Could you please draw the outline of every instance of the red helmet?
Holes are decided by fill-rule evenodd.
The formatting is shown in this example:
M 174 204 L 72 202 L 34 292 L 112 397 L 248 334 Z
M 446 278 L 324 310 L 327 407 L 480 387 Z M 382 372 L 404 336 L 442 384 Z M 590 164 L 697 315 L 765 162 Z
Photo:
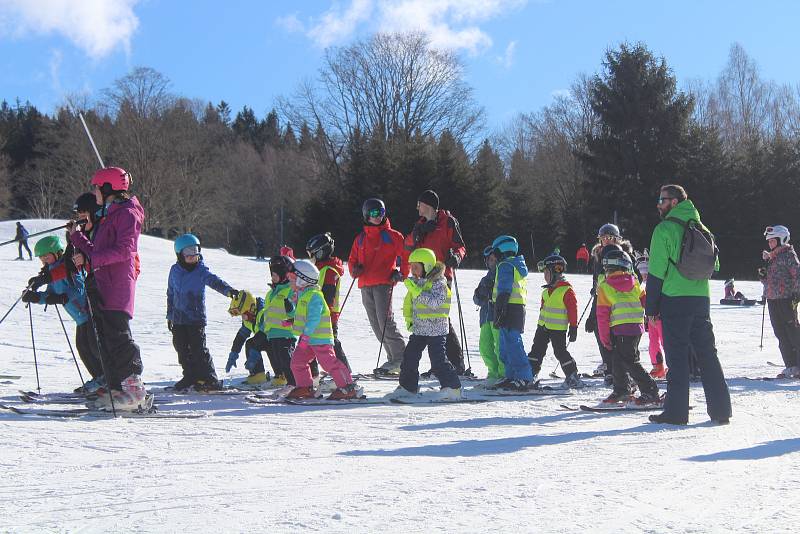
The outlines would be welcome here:
M 130 174 L 122 168 L 116 167 L 107 167 L 97 171 L 91 180 L 91 184 L 102 188 L 105 183 L 109 184 L 110 189 L 114 191 L 127 191 L 130 186 Z

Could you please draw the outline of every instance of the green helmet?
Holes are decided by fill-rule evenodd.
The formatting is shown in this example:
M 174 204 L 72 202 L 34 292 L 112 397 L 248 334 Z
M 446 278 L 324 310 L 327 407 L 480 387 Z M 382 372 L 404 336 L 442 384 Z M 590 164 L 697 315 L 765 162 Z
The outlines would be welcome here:
M 427 275 L 435 267 L 437 260 L 433 250 L 426 248 L 418 248 L 411 253 L 408 260 L 409 263 L 420 263 L 424 266 L 424 270 Z
M 64 252 L 65 248 L 59 236 L 46 236 L 37 241 L 34 248 L 34 254 L 38 257 L 40 257 L 50 253 L 57 255 Z

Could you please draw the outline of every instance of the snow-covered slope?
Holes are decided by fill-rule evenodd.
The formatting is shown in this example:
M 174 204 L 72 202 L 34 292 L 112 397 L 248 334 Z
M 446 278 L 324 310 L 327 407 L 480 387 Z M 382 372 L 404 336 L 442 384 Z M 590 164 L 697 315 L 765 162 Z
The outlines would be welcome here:
M 236 397 L 192 397 L 161 408 L 206 411 L 211 417 L 194 420 L 95 420 L 29 419 L 0 410 L 0 532 L 124 531 L 289 532 L 642 532 L 794 532 L 799 523 L 795 495 L 800 482 L 800 423 L 797 416 L 799 386 L 742 379 L 777 372 L 765 362 L 781 360 L 767 319 L 763 352 L 759 347 L 762 308 L 713 307 L 712 312 L 719 351 L 733 397 L 734 418 L 728 427 L 708 426 L 702 387 L 692 387 L 694 409 L 687 428 L 669 428 L 646 424 L 645 413 L 601 415 L 559 411 L 560 397 L 473 404 L 413 407 L 388 405 L 326 408 L 251 405 Z M 140 243 L 142 266 L 132 331 L 142 350 L 145 380 L 152 386 L 168 384 L 181 376 L 165 320 L 166 277 L 174 258 L 170 241 L 143 236 Z M 54 310 L 35 305 L 32 315 L 42 392 L 68 391 L 78 385 L 77 373 Z M 36 388 L 28 310 L 19 304 L 0 326 L 0 374 L 22 375 L 22 380 L 0 384 L 2 402 L 15 402 L 15 390 Z M 374 369 L 378 349 L 355 287 L 341 318 L 340 337 L 356 373 Z M 265 293 L 268 264 L 216 250 L 203 250 L 209 268 L 235 287 Z M 239 322 L 227 315 L 227 299 L 208 290 L 208 343 L 220 376 Z M 16 245 L 0 248 L 0 312 L 5 313 L 40 263 L 16 260 Z M 483 272 L 458 271 L 473 371 L 486 374 L 478 352 L 478 314 L 470 299 Z M 582 331 L 570 348 L 582 371 L 591 371 L 600 361 L 593 338 Z M 539 273 L 529 275 L 529 312 L 524 342 L 529 346 L 537 317 Z M 570 404 L 595 402 L 609 392 L 596 386 L 567 399 Z M 583 310 L 592 283 L 589 276 L 570 276 Z M 363 382 L 367 395 L 380 396 L 393 388 L 393 382 Z M 750 297 L 760 295 L 759 283 L 740 282 L 737 287 Z M 60 221 L 25 221 L 31 232 L 58 225 Z M 14 237 L 14 221 L 0 223 L 0 240 Z M 394 293 L 394 312 L 400 313 L 404 290 Z M 714 302 L 723 295 L 722 282 L 712 282 Z M 556 363 L 551 354 L 545 362 L 545 375 Z

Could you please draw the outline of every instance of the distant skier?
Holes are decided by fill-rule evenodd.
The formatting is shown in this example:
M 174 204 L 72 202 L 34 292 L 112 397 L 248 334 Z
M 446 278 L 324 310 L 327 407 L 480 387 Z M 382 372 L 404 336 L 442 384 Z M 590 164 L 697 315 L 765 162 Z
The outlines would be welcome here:
M 741 292 L 736 290 L 735 285 L 735 279 L 731 278 L 726 280 L 724 286 L 725 293 L 724 299 L 729 300 L 746 300 L 745 295 Z
M 576 253 L 576 273 L 586 273 L 588 269 L 588 265 L 590 257 L 589 251 L 585 243 L 582 243 L 580 247 Z
M 29 233 L 19 220 L 16 224 L 16 233 L 15 238 L 18 242 L 18 256 L 17 260 L 24 260 L 22 252 L 23 246 L 27 252 L 29 256 L 29 260 L 32 260 L 32 254 L 27 242 Z

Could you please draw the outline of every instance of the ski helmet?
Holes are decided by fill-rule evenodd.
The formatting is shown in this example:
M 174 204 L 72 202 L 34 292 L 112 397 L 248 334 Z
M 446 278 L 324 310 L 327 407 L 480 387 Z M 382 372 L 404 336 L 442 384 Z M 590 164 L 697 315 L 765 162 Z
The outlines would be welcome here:
M 507 235 L 500 235 L 492 243 L 493 252 L 496 251 L 497 255 L 501 257 L 508 255 L 516 255 L 518 252 L 518 242 L 514 237 Z
M 304 282 L 298 286 L 303 287 L 317 284 L 319 279 L 319 271 L 313 263 L 308 260 L 298 260 L 293 263 L 292 272 L 296 275 L 298 280 Z
M 384 202 L 380 199 L 376 198 L 370 198 L 365 200 L 362 206 L 362 216 L 364 223 L 369 224 L 369 217 L 381 217 L 381 225 L 384 221 L 386 216 L 386 210 Z
M 101 205 L 97 204 L 96 198 L 94 193 L 87 192 L 79 196 L 75 201 L 73 208 L 73 212 L 89 212 L 91 221 L 94 221 L 97 212 L 102 209 Z
M 613 250 L 616 251 L 623 251 L 623 249 L 620 245 L 615 243 L 611 243 L 602 247 L 600 255 L 600 259 L 602 260 L 608 252 Z
M 254 297 L 250 292 L 245 290 L 246 291 L 239 291 L 238 295 L 232 298 L 228 311 L 231 316 L 238 316 L 243 315 L 246 313 L 254 314 L 256 310 L 256 301 Z
M 773 238 L 777 239 L 782 246 L 788 243 L 790 239 L 790 234 L 789 230 L 786 226 L 780 225 L 776 225 L 774 226 L 767 226 L 765 230 L 764 235 L 766 240 L 773 239 Z
M 642 275 L 648 274 L 649 270 L 649 260 L 648 256 L 641 256 L 635 260 L 636 270 Z
M 549 255 L 544 260 L 540 261 L 537 265 L 540 271 L 540 272 L 549 271 L 553 280 L 557 280 L 562 277 L 564 272 L 566 272 L 567 262 L 561 255 Z
M 610 271 L 617 270 L 622 270 L 631 272 L 633 269 L 633 262 L 630 256 L 623 250 L 610 249 L 603 256 L 602 263 L 604 270 Z
M 122 168 L 116 167 L 107 167 L 97 171 L 91 180 L 91 184 L 99 187 L 104 197 L 116 192 L 126 191 L 129 190 L 131 179 L 130 174 Z
M 335 244 L 330 232 L 323 234 L 319 234 L 309 239 L 306 245 L 306 250 L 309 257 L 318 260 L 324 260 L 328 258 L 333 254 Z
M 491 245 L 486 247 L 485 247 L 483 251 L 483 257 L 486 258 L 490 256 L 494 250 L 492 246 Z
M 40 257 L 51 253 L 57 256 L 62 253 L 63 253 L 65 248 L 60 237 L 55 235 L 53 236 L 47 236 L 42 238 L 37 241 L 34 247 L 34 252 L 35 256 Z
M 278 275 L 281 280 L 285 280 L 289 272 L 291 271 L 294 260 L 288 256 L 279 255 L 271 258 L 270 257 L 269 266 L 271 272 Z
M 190 252 L 186 256 L 197 255 L 200 253 L 200 240 L 193 234 L 188 233 L 180 236 L 174 241 L 174 249 L 176 254 L 182 254 L 184 250 L 191 247 L 192 248 L 186 252 Z
M 421 263 L 423 266 L 425 274 L 430 273 L 437 263 L 435 254 L 432 249 L 424 248 L 418 248 L 411 253 L 408 259 L 408 263 Z
M 731 279 L 726 280 L 724 284 L 724 287 L 733 287 L 735 283 L 735 281 L 732 277 Z
M 622 237 L 618 226 L 611 223 L 607 223 L 602 225 L 598 231 L 597 237 L 610 236 L 617 238 L 621 238 Z

